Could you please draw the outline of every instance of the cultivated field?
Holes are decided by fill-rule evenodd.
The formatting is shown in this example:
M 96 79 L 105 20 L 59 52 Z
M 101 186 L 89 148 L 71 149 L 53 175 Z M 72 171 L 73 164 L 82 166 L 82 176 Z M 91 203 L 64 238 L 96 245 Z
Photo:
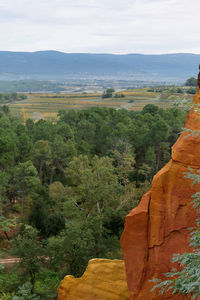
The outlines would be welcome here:
M 155 104 L 161 107 L 165 108 L 173 105 L 177 100 L 181 101 L 185 100 L 186 101 L 190 100 L 192 96 L 187 94 L 179 94 L 163 92 L 151 92 L 146 88 L 142 89 L 138 89 L 122 91 L 113 95 L 113 98 L 106 98 L 102 99 L 102 94 L 87 93 L 77 94 L 46 94 L 48 95 L 40 94 L 29 94 L 27 99 L 19 102 L 13 103 L 9 105 L 12 113 L 16 115 L 21 115 L 25 119 L 30 118 L 30 117 L 36 120 L 42 118 L 52 120 L 56 119 L 59 110 L 82 109 L 93 107 L 112 107 L 116 109 L 125 108 L 123 109 L 139 111 L 147 104 Z M 119 97 L 120 94 L 124 94 L 125 97 Z M 117 96 L 114 95 L 118 94 Z

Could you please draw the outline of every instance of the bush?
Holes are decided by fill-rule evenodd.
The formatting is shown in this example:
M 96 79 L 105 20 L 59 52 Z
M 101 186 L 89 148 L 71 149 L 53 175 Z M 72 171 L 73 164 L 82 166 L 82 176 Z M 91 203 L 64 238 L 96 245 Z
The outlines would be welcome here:
M 114 92 L 116 91 L 112 88 L 108 88 L 102 95 L 102 98 L 112 98 L 113 92 Z
M 2 292 L 4 293 L 0 294 L 0 300 L 12 300 L 14 295 L 15 294 L 11 293 L 13 294 L 7 293 Z
M 1 270 L 0 277 L 0 291 L 2 294 L 5 293 L 10 293 L 16 290 L 18 286 L 22 283 L 22 279 L 19 274 L 18 274 L 14 268 L 10 270 L 8 271 L 10 272 L 6 272 Z
M 183 93 L 183 90 L 181 88 L 177 88 L 177 93 Z
M 46 233 L 48 237 L 50 236 L 54 236 L 58 234 L 61 230 L 65 229 L 65 219 L 63 215 L 59 213 L 57 213 L 52 215 L 47 219 L 46 228 Z
M 190 94 L 195 94 L 196 93 L 196 89 L 195 88 L 191 88 L 187 90 L 187 93 Z
M 123 98 L 127 97 L 123 94 L 115 94 L 115 96 L 113 97 L 118 98 Z
M 20 203 L 15 203 L 14 205 L 13 203 L 12 210 L 13 212 L 20 213 L 21 207 L 20 208 Z
M 22 286 L 21 285 L 18 289 L 17 295 L 13 297 L 12 296 L 12 300 L 39 300 L 40 298 L 40 297 L 32 293 L 32 284 L 29 282 L 24 283 Z
M 61 281 L 60 274 L 57 272 L 50 271 L 49 269 L 45 269 L 44 271 L 38 274 L 35 285 L 35 290 L 36 294 L 39 294 L 42 299 L 46 299 L 48 300 L 52 299 L 56 299 L 57 293 L 57 288 Z

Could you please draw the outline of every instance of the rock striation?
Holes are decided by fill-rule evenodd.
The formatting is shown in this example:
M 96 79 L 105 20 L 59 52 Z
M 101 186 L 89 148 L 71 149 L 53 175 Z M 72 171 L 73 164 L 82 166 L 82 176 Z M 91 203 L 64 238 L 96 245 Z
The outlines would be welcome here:
M 128 300 L 129 294 L 127 285 L 125 272 L 124 261 L 120 260 L 96 259 L 90 260 L 87 268 L 85 272 L 81 278 L 74 278 L 74 276 L 69 275 L 64 278 L 60 285 L 58 289 L 58 300 Z
M 139 205 L 135 208 L 126 216 L 125 227 L 121 239 L 121 246 L 123 250 L 128 285 L 130 293 L 130 299 L 145 300 L 170 299 L 177 300 L 188 299 L 187 296 L 173 295 L 167 294 L 160 296 L 158 290 L 150 291 L 153 285 L 150 280 L 154 278 L 164 278 L 163 274 L 178 266 L 171 263 L 172 255 L 176 253 L 183 253 L 191 250 L 188 245 L 189 239 L 189 228 L 194 227 L 196 216 L 196 212 L 192 209 L 190 201 L 193 194 L 199 190 L 199 186 L 196 184 L 192 186 L 191 181 L 185 178 L 183 173 L 188 171 L 189 166 L 194 169 L 200 169 L 200 136 L 195 135 L 195 131 L 200 130 L 200 114 L 194 106 L 189 113 L 187 117 L 185 126 L 186 130 L 182 132 L 177 141 L 172 148 L 172 155 L 171 159 L 154 177 L 152 184 L 152 188 L 143 196 Z M 200 104 L 200 76 L 199 74 L 198 86 L 196 94 L 194 97 L 194 104 Z

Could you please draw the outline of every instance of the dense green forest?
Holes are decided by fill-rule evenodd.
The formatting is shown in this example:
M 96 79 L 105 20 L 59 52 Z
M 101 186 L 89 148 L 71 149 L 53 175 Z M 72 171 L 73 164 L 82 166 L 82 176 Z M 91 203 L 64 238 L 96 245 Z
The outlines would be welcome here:
M 108 108 L 94 108 L 82 110 L 59 111 L 59 120 L 55 123 L 43 120 L 34 123 L 30 118 L 24 123 L 18 118 L 12 116 L 7 106 L 2 106 L 0 112 L 0 229 L 1 257 L 16 257 L 22 259 L 10 269 L 0 267 L 0 299 L 55 299 L 57 286 L 66 274 L 81 275 L 86 267 L 88 260 L 94 257 L 117 258 L 121 257 L 119 241 L 123 227 L 125 215 L 139 202 L 141 196 L 149 187 L 154 174 L 170 159 L 170 149 L 180 133 L 184 124 L 186 112 L 176 107 L 164 110 L 152 104 L 148 104 L 139 112 Z

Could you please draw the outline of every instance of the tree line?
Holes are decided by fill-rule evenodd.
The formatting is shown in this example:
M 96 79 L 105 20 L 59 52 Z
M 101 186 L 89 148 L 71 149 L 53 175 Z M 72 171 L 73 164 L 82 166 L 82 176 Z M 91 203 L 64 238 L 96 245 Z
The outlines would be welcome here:
M 22 94 L 14 92 L 12 93 L 0 93 L 0 103 L 6 103 L 4 104 L 12 102 L 19 101 L 27 99 L 27 96 L 24 94 Z

